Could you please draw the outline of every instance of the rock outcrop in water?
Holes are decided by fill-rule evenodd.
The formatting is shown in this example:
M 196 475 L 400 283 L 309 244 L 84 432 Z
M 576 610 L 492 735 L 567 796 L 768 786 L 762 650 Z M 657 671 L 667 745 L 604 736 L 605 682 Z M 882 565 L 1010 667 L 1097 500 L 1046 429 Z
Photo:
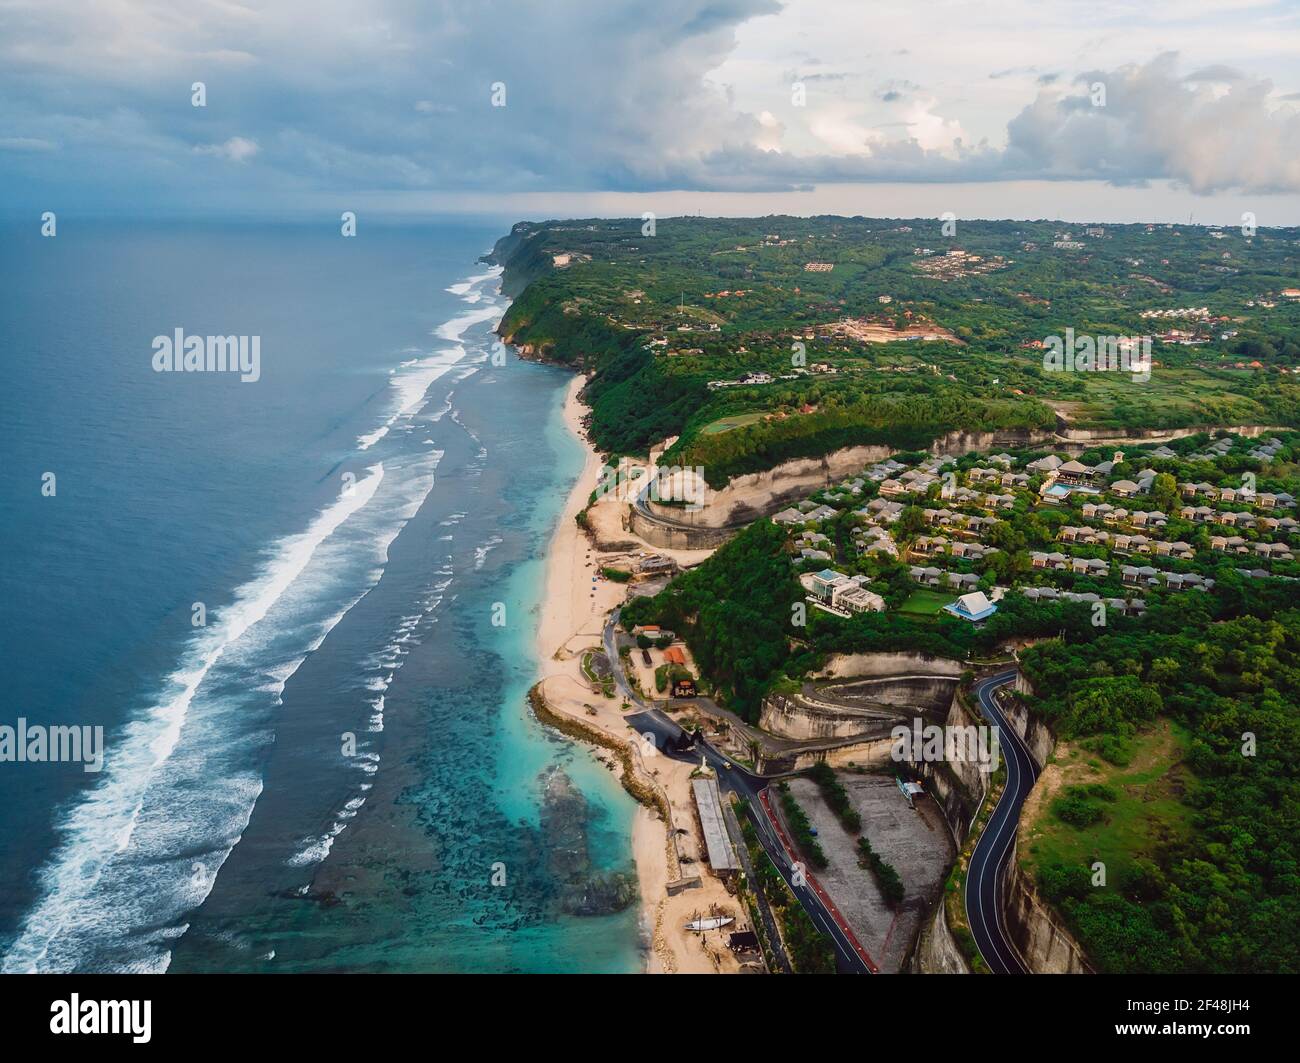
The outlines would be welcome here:
M 586 799 L 560 767 L 550 767 L 540 775 L 543 797 L 540 818 L 548 871 L 556 886 L 555 905 L 566 914 L 584 916 L 606 915 L 622 911 L 636 901 L 637 883 L 635 877 L 629 873 L 594 871 L 591 867 L 588 846 L 589 807 Z

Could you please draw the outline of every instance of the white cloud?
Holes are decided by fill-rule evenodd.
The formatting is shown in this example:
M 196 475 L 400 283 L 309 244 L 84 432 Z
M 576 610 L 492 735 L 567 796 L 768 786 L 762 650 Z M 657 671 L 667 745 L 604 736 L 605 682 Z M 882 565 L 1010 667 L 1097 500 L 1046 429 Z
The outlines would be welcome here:
M 1285 95 L 1300 88 L 1300 62 L 1286 43 L 1300 27 L 1300 11 L 1260 0 L 1152 0 L 1140 8 L 1121 0 L 1008 0 L 993 7 L 946 0 L 881 0 L 868 7 L 855 0 L 661 0 L 648 15 L 642 0 L 553 0 L 543 6 L 498 0 L 453 5 L 415 5 L 406 0 L 109 0 L 79 21 L 80 0 L 4 1 L 0 13 L 0 197 L 36 185 L 65 192 L 73 203 L 148 186 L 152 194 L 211 203 L 215 169 L 195 156 L 258 164 L 221 169 L 221 195 L 264 203 L 319 195 L 437 190 L 504 193 L 691 190 L 772 191 L 830 182 L 1102 179 L 1116 182 L 1173 179 L 1199 191 L 1300 189 L 1295 112 Z M 1079 75 L 1095 68 L 1111 87 L 1102 113 L 1084 109 Z M 191 82 L 206 82 L 208 107 L 189 107 Z M 490 106 L 490 85 L 506 82 L 508 106 Z M 792 106 L 791 81 L 806 81 L 807 107 Z M 1151 58 L 1174 43 L 1185 59 Z
M 32 152 L 45 152 L 57 150 L 57 144 L 47 139 L 27 137 L 0 137 L 0 150 Z
M 238 163 L 246 162 L 258 153 L 259 147 L 255 141 L 244 137 L 234 136 L 219 144 L 211 144 L 196 146 L 193 151 L 198 154 L 217 156 Z
M 1255 192 L 1300 191 L 1300 109 L 1274 101 L 1271 82 L 1244 77 L 1227 83 L 1180 77 L 1177 57 L 1167 53 L 1144 65 L 1084 73 L 1083 82 L 1105 84 L 1105 106 L 1093 106 L 1083 90 L 1068 94 L 1047 88 L 1009 124 L 1008 165 L 1031 174 L 1070 177 L 1100 177 L 1113 180 L 1146 180 L 1170 177 L 1203 194 L 1232 188 Z
M 906 127 L 908 136 L 926 151 L 949 152 L 964 139 L 960 121 L 945 118 L 935 112 L 938 102 L 932 96 L 911 102 L 904 111 L 903 121 Z

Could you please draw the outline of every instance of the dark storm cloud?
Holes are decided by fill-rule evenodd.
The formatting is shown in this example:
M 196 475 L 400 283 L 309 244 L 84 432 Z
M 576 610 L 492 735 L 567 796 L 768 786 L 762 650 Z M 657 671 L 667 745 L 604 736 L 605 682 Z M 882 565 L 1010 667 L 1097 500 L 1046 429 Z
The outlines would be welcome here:
M 1216 65 L 1182 76 L 1175 57 L 1086 75 L 1071 89 L 1047 83 L 1007 126 L 1006 145 L 918 142 L 904 132 L 850 155 L 764 150 L 773 140 L 773 119 L 738 110 L 730 89 L 707 78 L 733 50 L 739 25 L 780 10 L 775 0 L 625 0 L 430 4 L 407 0 L 286 0 L 261 8 L 229 2 L 178 5 L 177 0 L 127 0 L 91 7 L 74 0 L 48 0 L 0 7 L 0 193 L 8 203 L 272 207 L 310 196 L 340 197 L 416 191 L 440 193 L 671 190 L 773 191 L 829 182 L 1100 178 L 1122 184 L 1169 177 L 1198 190 L 1300 190 L 1300 117 L 1272 97 L 1270 85 Z M 918 87 L 902 81 L 883 84 L 866 96 L 899 107 Z M 207 107 L 190 106 L 191 84 L 206 83 Z M 1093 107 L 1088 86 L 1106 84 L 1106 107 Z M 504 84 L 506 107 L 492 107 L 493 85 Z M 840 71 L 819 76 L 853 82 Z

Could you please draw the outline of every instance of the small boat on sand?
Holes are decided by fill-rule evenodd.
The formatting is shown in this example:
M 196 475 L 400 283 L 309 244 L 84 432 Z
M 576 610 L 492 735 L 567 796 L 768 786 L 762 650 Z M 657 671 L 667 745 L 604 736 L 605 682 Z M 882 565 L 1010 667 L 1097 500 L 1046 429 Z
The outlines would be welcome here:
M 718 929 L 734 922 L 734 919 L 730 917 L 709 917 L 711 918 L 697 919 L 686 924 L 685 929 L 696 932 Z

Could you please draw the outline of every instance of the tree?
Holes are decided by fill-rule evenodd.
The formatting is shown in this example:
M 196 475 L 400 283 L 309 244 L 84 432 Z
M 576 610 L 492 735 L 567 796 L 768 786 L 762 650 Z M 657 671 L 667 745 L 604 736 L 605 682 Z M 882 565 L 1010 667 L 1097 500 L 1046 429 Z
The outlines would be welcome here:
M 1169 473 L 1159 473 L 1154 479 L 1151 491 L 1152 498 L 1158 509 L 1169 515 L 1173 514 L 1179 508 L 1179 497 L 1176 479 Z

